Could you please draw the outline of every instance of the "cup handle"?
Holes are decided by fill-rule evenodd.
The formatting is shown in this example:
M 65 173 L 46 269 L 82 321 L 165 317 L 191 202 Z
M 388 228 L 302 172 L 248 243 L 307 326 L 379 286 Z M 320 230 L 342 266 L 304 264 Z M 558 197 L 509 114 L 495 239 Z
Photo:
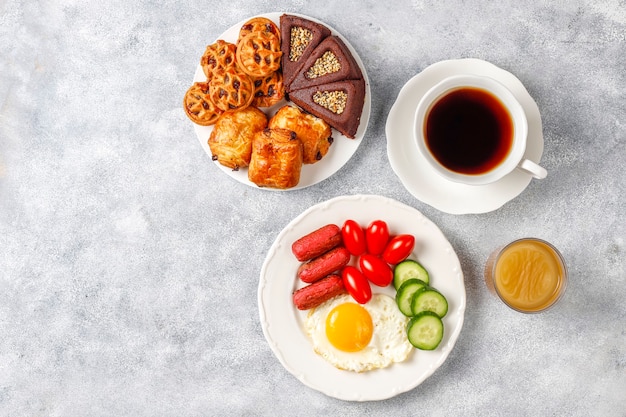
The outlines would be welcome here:
M 537 179 L 542 179 L 546 177 L 547 173 L 546 169 L 540 166 L 532 161 L 528 159 L 523 159 L 518 166 L 518 168 L 528 173 Z

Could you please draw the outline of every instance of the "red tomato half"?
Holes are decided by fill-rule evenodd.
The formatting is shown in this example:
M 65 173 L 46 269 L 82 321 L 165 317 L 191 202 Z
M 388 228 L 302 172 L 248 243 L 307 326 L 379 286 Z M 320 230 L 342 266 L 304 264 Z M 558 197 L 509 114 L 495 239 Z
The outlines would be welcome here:
M 359 260 L 359 264 L 362 274 L 374 284 L 381 287 L 389 286 L 393 279 L 393 271 L 389 265 L 379 257 L 369 254 L 363 254 Z
M 406 259 L 411 253 L 415 244 L 415 239 L 413 235 L 406 234 L 402 234 L 394 237 L 390 240 L 384 251 L 382 256 L 383 260 L 389 264 L 396 264 Z
M 342 237 L 344 245 L 351 255 L 358 256 L 364 253 L 366 249 L 365 233 L 358 223 L 353 220 L 346 220 L 342 228 Z
M 342 277 L 344 286 L 348 292 L 353 298 L 356 301 L 360 304 L 365 304 L 372 298 L 372 294 L 370 285 L 366 278 L 356 267 L 350 266 L 345 266 L 342 271 Z
M 374 255 L 378 255 L 383 252 L 388 242 L 389 238 L 389 231 L 386 222 L 379 220 L 374 220 L 367 228 L 365 234 L 366 236 L 367 252 Z

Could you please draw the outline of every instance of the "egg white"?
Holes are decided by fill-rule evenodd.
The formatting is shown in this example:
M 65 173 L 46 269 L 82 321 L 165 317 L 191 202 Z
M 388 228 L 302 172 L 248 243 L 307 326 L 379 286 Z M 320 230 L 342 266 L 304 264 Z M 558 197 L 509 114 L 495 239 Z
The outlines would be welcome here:
M 374 294 L 371 300 L 367 303 L 362 305 L 370 314 L 373 322 L 373 334 L 370 343 L 363 350 L 356 352 L 345 352 L 336 348 L 331 344 L 326 335 L 326 319 L 329 313 L 337 306 L 344 303 L 355 303 L 354 299 L 348 294 L 343 294 L 332 299 L 309 311 L 304 324 L 306 332 L 312 342 L 314 351 L 326 360 L 339 369 L 357 372 L 362 372 L 387 367 L 394 363 L 405 361 L 413 349 L 407 338 L 406 327 L 409 319 L 400 312 L 395 301 L 392 297 L 382 294 Z

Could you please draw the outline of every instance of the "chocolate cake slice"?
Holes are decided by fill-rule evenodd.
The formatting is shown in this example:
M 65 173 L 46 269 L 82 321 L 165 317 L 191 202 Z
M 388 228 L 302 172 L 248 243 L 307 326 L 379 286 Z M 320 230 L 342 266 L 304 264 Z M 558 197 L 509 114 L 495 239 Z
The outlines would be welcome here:
M 283 14 L 280 18 L 281 41 L 282 59 L 283 85 L 287 88 L 296 76 L 302 65 L 310 54 L 323 39 L 331 35 L 331 31 L 326 26 L 298 16 Z
M 358 129 L 365 98 L 365 81 L 361 78 L 354 80 L 346 80 L 295 90 L 289 94 L 290 100 L 308 112 L 322 119 L 345 136 L 354 139 Z
M 288 92 L 300 89 L 342 80 L 357 79 L 363 78 L 361 71 L 350 51 L 343 41 L 337 36 L 332 35 L 325 38 L 312 52 L 306 60 L 287 90 Z

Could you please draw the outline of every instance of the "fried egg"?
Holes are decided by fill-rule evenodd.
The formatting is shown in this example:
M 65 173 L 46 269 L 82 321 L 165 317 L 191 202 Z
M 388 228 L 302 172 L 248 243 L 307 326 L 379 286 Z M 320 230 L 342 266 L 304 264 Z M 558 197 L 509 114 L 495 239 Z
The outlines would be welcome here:
M 404 361 L 413 350 L 406 336 L 407 317 L 400 312 L 393 298 L 383 294 L 374 294 L 371 300 L 363 305 L 356 303 L 350 295 L 344 294 L 332 299 L 309 311 L 305 323 L 305 329 L 312 342 L 314 351 L 338 369 L 360 372 L 387 367 L 396 362 Z

